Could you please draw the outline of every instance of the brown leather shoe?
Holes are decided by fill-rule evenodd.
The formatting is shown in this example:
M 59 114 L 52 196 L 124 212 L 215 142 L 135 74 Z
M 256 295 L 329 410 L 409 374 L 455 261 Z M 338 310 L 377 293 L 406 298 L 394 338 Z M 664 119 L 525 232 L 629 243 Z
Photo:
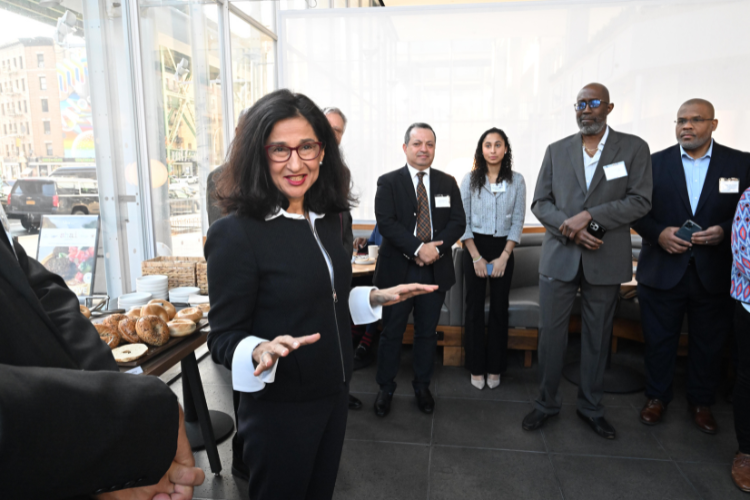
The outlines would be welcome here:
M 655 425 L 660 422 L 663 414 L 666 410 L 666 407 L 662 401 L 655 398 L 650 398 L 645 404 L 640 413 L 640 419 L 643 424 L 650 425 Z
M 734 459 L 731 474 L 733 480 L 737 487 L 744 492 L 750 493 L 750 454 L 744 454 L 738 452 Z
M 689 405 L 688 410 L 693 417 L 695 423 L 702 432 L 709 434 L 717 434 L 718 426 L 712 414 L 710 407 L 706 406 L 699 406 Z

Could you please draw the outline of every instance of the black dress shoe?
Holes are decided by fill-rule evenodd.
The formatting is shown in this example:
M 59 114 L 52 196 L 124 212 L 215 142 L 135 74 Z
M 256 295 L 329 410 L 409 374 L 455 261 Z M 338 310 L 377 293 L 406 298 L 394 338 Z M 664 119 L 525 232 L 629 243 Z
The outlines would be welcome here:
M 353 371 L 359 370 L 368 366 L 372 363 L 373 359 L 372 347 L 359 344 L 354 352 L 353 365 Z
M 348 405 L 349 410 L 358 410 L 362 408 L 362 403 L 359 399 L 355 397 L 350 394 L 349 396 L 349 400 Z
M 434 400 L 428 388 L 418 390 L 420 389 L 415 389 L 415 394 L 417 402 L 417 405 L 422 412 L 427 414 L 431 414 L 434 410 L 435 404 Z
M 392 401 L 393 393 L 380 390 L 377 395 L 374 405 L 375 414 L 379 417 L 383 417 L 387 416 L 390 411 L 391 401 Z
M 558 415 L 556 414 L 548 414 L 541 411 L 537 409 L 535 409 L 525 417 L 522 423 L 523 430 L 532 431 L 540 428 L 548 418 L 553 417 Z
M 606 421 L 604 417 L 588 417 L 583 414 L 577 409 L 577 415 L 583 420 L 590 425 L 593 430 L 598 434 L 603 437 L 607 439 L 615 439 L 616 435 L 615 429 Z

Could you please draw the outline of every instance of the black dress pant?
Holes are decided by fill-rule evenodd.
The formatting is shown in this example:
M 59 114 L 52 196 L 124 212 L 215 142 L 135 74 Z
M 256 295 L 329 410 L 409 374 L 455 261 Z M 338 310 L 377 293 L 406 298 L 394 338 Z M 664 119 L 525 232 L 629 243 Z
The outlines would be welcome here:
M 746 454 L 750 454 L 750 314 L 740 303 L 736 301 L 734 318 L 735 322 L 735 328 L 734 332 L 736 337 L 738 358 L 737 373 L 733 396 L 734 421 L 740 452 Z
M 432 376 L 437 338 L 436 331 L 441 309 L 445 298 L 445 292 L 438 291 L 424 295 L 420 295 L 383 309 L 383 327 L 378 352 L 378 364 L 376 380 L 382 390 L 393 393 L 396 388 L 395 378 L 399 370 L 402 340 L 410 311 L 414 310 L 414 334 L 413 359 L 414 379 L 412 383 L 415 390 L 428 388 Z M 434 284 L 433 265 L 421 267 L 411 260 L 404 283 Z
M 505 271 L 502 277 L 496 278 L 481 278 L 476 275 L 472 258 L 468 251 L 463 251 L 463 262 L 466 292 L 465 336 L 466 364 L 472 375 L 498 374 L 503 373 L 507 367 L 508 321 L 509 295 L 514 266 L 514 257 L 512 252 L 507 262 Z M 507 237 L 500 238 L 474 233 L 474 242 L 480 254 L 488 262 L 498 258 L 505 249 Z M 490 286 L 490 308 L 487 329 L 485 335 L 485 299 L 488 279 Z
M 302 402 L 270 401 L 255 399 L 252 394 L 241 393 L 238 428 L 244 444 L 244 460 L 249 469 L 249 499 L 254 500 L 328 500 L 332 498 L 340 461 L 348 413 L 348 384 L 342 384 L 340 392 L 317 400 Z
M 714 405 L 716 389 L 720 381 L 721 352 L 727 335 L 731 330 L 733 321 L 733 302 L 728 291 L 716 294 L 710 293 L 701 282 L 695 266 L 691 264 L 678 284 L 670 290 L 661 290 L 639 284 L 638 292 L 645 345 L 645 362 L 647 377 L 646 398 L 657 398 L 668 404 L 673 398 L 673 377 L 679 341 L 684 317 L 687 312 L 689 341 L 688 356 L 687 399 L 692 405 L 709 406 Z

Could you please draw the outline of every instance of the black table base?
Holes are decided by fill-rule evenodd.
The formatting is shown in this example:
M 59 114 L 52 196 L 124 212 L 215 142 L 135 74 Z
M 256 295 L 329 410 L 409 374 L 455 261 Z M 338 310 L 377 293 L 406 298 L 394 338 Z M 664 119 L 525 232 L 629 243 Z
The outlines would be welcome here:
M 192 449 L 197 450 L 205 447 L 211 469 L 214 474 L 219 475 L 222 469 L 217 447 L 217 443 L 229 437 L 234 429 L 233 419 L 225 413 L 208 410 L 196 358 L 194 353 L 191 353 L 181 361 L 183 390 L 183 402 L 186 432 Z

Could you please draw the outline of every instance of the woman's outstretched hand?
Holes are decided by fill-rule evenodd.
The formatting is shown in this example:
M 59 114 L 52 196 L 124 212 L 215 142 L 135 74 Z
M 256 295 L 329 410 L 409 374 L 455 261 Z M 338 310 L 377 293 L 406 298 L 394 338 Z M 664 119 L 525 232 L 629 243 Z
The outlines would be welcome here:
M 371 306 L 390 306 L 408 299 L 415 296 L 434 292 L 439 288 L 438 285 L 427 285 L 414 283 L 397 286 L 385 289 L 373 289 L 370 294 L 370 302 Z
M 286 357 L 293 351 L 303 346 L 317 342 L 321 337 L 319 333 L 296 338 L 288 335 L 279 336 L 272 340 L 263 342 L 257 345 L 252 355 L 256 365 L 254 375 L 258 376 L 271 368 L 279 357 Z

